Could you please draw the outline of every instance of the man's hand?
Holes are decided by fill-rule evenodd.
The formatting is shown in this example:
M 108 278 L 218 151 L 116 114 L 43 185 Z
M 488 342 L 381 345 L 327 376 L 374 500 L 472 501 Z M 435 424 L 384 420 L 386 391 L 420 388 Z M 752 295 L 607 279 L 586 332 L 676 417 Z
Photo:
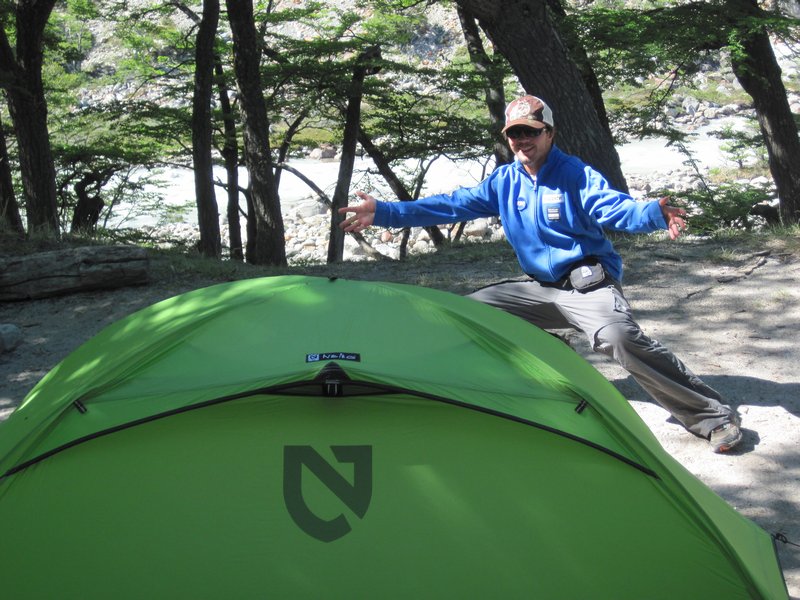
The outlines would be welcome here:
M 375 215 L 377 203 L 375 198 L 361 191 L 357 191 L 355 194 L 363 200 L 362 204 L 340 208 L 338 212 L 341 214 L 354 213 L 340 222 L 340 227 L 346 232 L 359 232 L 372 225 Z
M 669 197 L 663 197 L 658 200 L 667 228 L 671 240 L 675 240 L 687 229 L 687 225 L 685 221 L 686 212 L 684 209 L 668 205 Z

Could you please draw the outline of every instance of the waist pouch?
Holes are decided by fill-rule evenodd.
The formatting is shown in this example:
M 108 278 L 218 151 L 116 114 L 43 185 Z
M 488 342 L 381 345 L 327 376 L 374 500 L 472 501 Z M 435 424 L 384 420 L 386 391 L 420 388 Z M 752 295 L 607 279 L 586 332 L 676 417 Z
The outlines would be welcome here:
M 606 278 L 606 273 L 601 263 L 595 259 L 591 259 L 586 261 L 583 261 L 572 268 L 567 279 L 571 287 L 580 292 L 590 291 L 604 282 Z

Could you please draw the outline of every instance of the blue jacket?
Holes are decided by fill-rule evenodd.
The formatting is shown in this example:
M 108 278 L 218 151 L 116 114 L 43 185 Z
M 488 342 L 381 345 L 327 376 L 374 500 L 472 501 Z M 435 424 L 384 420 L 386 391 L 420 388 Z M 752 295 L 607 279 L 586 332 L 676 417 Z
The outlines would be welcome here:
M 667 228 L 658 202 L 638 202 L 628 195 L 612 189 L 603 176 L 578 159 L 553 146 L 546 161 L 535 178 L 529 175 L 519 161 L 498 167 L 476 187 L 459 189 L 451 194 L 439 194 L 412 202 L 378 202 L 373 224 L 386 227 L 428 226 L 494 216 L 500 217 L 507 239 L 515 251 L 522 270 L 540 281 L 553 282 L 566 276 L 571 265 L 588 256 L 597 257 L 609 274 L 618 281 L 622 281 L 622 260 L 604 233 L 604 229 L 638 233 L 644 233 Z

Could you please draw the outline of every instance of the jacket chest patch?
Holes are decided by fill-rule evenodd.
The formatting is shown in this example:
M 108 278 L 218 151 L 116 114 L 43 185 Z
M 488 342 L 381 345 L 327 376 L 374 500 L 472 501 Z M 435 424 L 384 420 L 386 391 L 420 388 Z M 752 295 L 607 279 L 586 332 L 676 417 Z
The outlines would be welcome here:
M 557 221 L 561 219 L 564 202 L 563 194 L 557 193 L 559 194 L 543 194 L 542 198 L 542 202 L 546 217 L 550 221 Z

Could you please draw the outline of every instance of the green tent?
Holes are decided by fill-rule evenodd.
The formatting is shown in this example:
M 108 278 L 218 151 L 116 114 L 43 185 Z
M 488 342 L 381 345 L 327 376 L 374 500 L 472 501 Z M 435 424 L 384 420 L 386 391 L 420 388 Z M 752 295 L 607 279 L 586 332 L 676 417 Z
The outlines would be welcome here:
M 234 282 L 202 289 L 166 300 L 111 325 L 56 366 L 0 428 L 0 594 L 6 598 L 542 598 L 565 599 L 788 598 L 771 537 L 728 505 L 668 456 L 628 404 L 600 374 L 560 341 L 510 315 L 465 298 L 429 289 L 393 284 L 288 276 Z

